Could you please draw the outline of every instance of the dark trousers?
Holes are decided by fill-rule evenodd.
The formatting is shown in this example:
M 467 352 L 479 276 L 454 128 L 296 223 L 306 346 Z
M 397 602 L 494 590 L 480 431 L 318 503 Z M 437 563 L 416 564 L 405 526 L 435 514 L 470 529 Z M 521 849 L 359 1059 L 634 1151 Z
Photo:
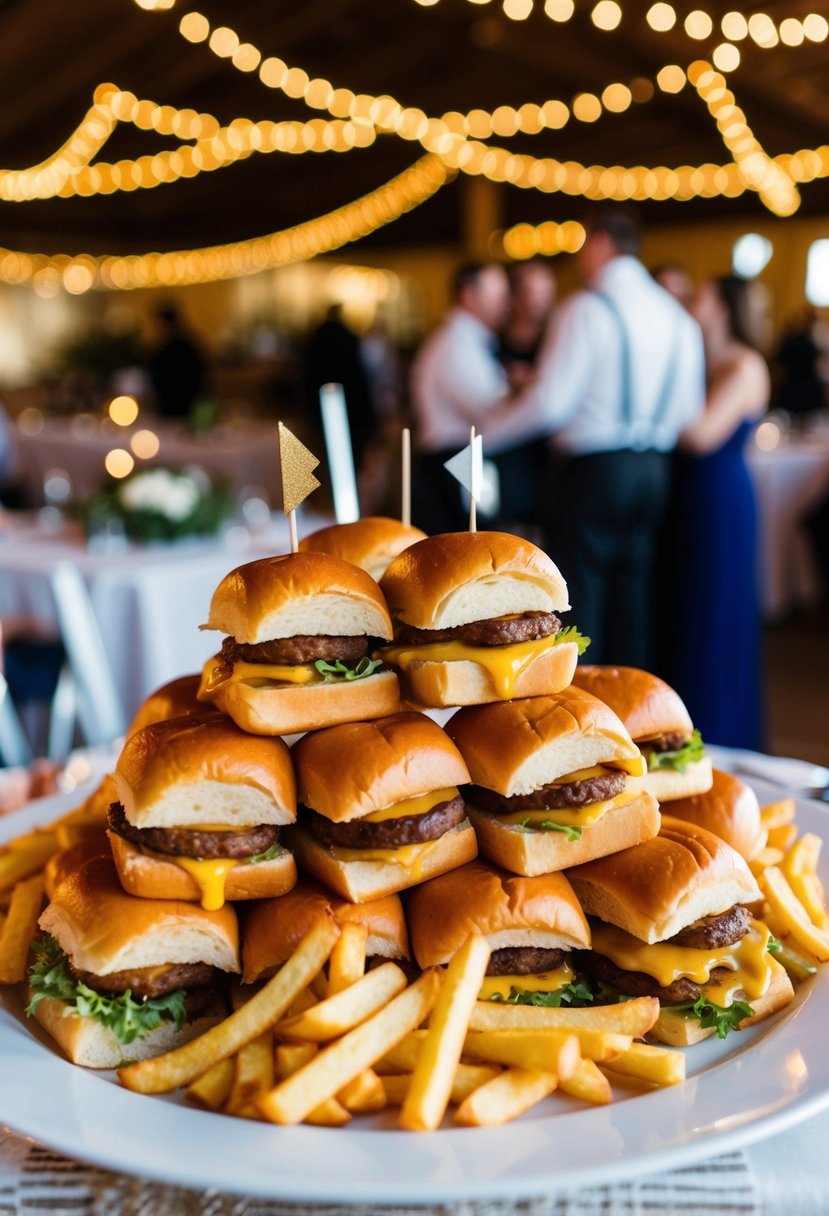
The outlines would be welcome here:
M 654 659 L 653 605 L 657 539 L 667 499 L 669 482 L 669 457 L 654 451 L 639 452 L 622 450 L 554 460 L 545 492 L 545 547 L 567 582 L 572 611 L 566 618 L 592 639 L 585 661 L 650 668 Z

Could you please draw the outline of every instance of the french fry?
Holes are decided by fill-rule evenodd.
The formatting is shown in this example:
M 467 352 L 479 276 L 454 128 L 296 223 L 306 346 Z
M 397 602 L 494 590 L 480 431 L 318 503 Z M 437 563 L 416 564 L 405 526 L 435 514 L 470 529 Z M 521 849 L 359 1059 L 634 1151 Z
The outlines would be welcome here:
M 268 1120 L 280 1124 L 294 1124 L 301 1121 L 322 1102 L 335 1094 L 364 1070 L 371 1066 L 428 1016 L 435 1002 L 440 985 L 440 979 L 436 971 L 430 970 L 423 973 L 416 982 L 402 992 L 371 1018 L 320 1052 L 306 1065 L 257 1101 L 257 1107 Z
M 785 853 L 793 844 L 797 837 L 797 828 L 795 824 L 790 823 L 788 824 L 782 824 L 770 829 L 768 835 L 768 846 L 782 850 Z
M 682 1052 L 663 1047 L 634 1043 L 624 1052 L 612 1059 L 608 1065 L 608 1070 L 620 1075 L 627 1076 L 659 1086 L 668 1086 L 678 1084 L 685 1080 L 685 1057 Z
M 119 1069 L 117 1076 L 126 1087 L 137 1092 L 150 1093 L 168 1092 L 191 1081 L 213 1063 L 236 1053 L 244 1045 L 260 1035 L 280 1018 L 288 1006 L 319 972 L 330 954 L 338 933 L 336 926 L 327 921 L 320 921 L 313 927 L 281 969 L 251 1000 L 199 1037 L 168 1053 Z
M 285 1016 L 284 1021 L 298 1016 L 314 1006 L 318 1003 L 318 998 L 310 987 L 300 992 L 287 1011 Z
M 371 1069 L 366 1069 L 338 1092 L 337 1099 L 350 1113 L 365 1113 L 378 1111 L 384 1108 L 387 1100 L 383 1084 L 379 1076 Z
M 555 1090 L 559 1080 L 554 1074 L 531 1069 L 509 1068 L 470 1094 L 455 1111 L 454 1122 L 462 1126 L 494 1126 L 502 1124 L 515 1118 L 538 1103 Z
M 328 997 L 333 996 L 354 984 L 365 975 L 367 931 L 367 925 L 346 922 L 334 948 L 329 962 Z
M 9 888 L 42 870 L 48 860 L 58 849 L 57 839 L 53 832 L 35 832 L 11 842 L 5 851 L 0 854 L 0 888 Z
M 762 806 L 761 811 L 761 822 L 764 828 L 771 830 L 789 824 L 794 820 L 796 813 L 796 807 L 795 800 L 790 797 Z
M 641 997 L 618 1004 L 593 1006 L 581 1008 L 547 1008 L 528 1005 L 516 1005 L 487 1001 L 478 1001 L 470 1019 L 470 1029 L 479 1030 L 556 1028 L 563 1030 L 590 1029 L 640 1037 L 650 1030 L 659 1016 L 660 1006 L 657 998 Z
M 404 972 L 393 963 L 389 962 L 368 973 L 349 987 L 313 1006 L 303 1013 L 279 1023 L 275 1030 L 277 1037 L 303 1041 L 324 1042 L 341 1036 L 374 1014 L 406 987 L 407 981 Z
M 384 1074 L 380 1079 L 384 1089 L 387 1105 L 394 1106 L 401 1106 L 405 1100 L 412 1078 L 412 1073 Z
M 784 855 L 782 850 L 777 848 L 766 847 L 757 854 L 749 863 L 752 872 L 758 879 L 766 869 L 771 866 L 777 866 L 782 862 Z
M 439 1126 L 449 1101 L 456 1068 L 459 1063 L 471 1013 L 487 969 L 491 950 L 486 938 L 477 934 L 470 936 L 449 964 L 413 1074 L 412 1081 L 400 1113 L 399 1125 L 410 1130 L 433 1130 Z
M 460 1104 L 468 1095 L 500 1073 L 501 1068 L 482 1065 L 471 1065 L 460 1063 L 456 1069 L 451 1090 L 450 1101 L 454 1104 Z M 381 1079 L 386 1091 L 387 1104 L 392 1105 L 402 1105 L 411 1082 L 412 1072 L 383 1075 Z
M 375 1065 L 375 1071 L 381 1074 L 385 1073 L 390 1074 L 405 1072 L 412 1073 L 416 1066 L 426 1035 L 426 1030 L 414 1030 L 386 1053 Z
M 44 882 L 42 875 L 37 875 L 15 885 L 7 916 L 0 938 L 0 984 L 20 984 L 26 977 L 31 943 L 37 931 L 37 924 L 43 904 Z
M 235 1065 L 232 1058 L 220 1060 L 189 1085 L 183 1094 L 187 1100 L 203 1109 L 217 1111 L 223 1108 L 230 1094 L 234 1078 Z
M 560 1080 L 560 1087 L 561 1091 L 572 1097 L 595 1104 L 608 1104 L 612 1099 L 612 1092 L 608 1080 L 594 1061 L 583 1057 L 578 1062 L 575 1069 L 569 1078 Z
M 632 1036 L 577 1027 L 570 1028 L 510 1029 L 490 1031 L 470 1032 L 464 1045 L 463 1055 L 474 1059 L 553 1072 L 563 1078 L 570 1075 L 579 1057 L 583 1055 L 596 1060 L 609 1060 L 631 1047 Z
M 264 1033 L 243 1046 L 237 1053 L 232 1087 L 226 1105 L 227 1112 L 231 1114 L 239 1114 L 262 1094 L 271 1089 L 274 1084 L 274 1056 L 272 1032 L 269 1028 Z
M 320 972 L 317 976 L 315 976 L 309 985 L 310 990 L 317 1000 L 324 1000 L 328 994 L 328 984 L 324 973 Z
M 317 1045 L 309 1043 L 300 1044 L 283 1044 L 278 1047 L 276 1053 L 276 1075 L 279 1080 L 283 1080 L 292 1075 L 318 1054 Z M 305 1122 L 318 1126 L 343 1126 L 350 1121 L 351 1115 L 335 1097 L 330 1097 L 307 1115 Z
M 819 837 L 808 832 L 793 845 L 781 863 L 781 868 L 793 891 L 804 907 L 814 924 L 819 928 L 826 928 L 829 918 L 827 914 L 825 892 L 817 873 L 818 861 L 823 842 Z
M 822 929 L 813 924 L 806 910 L 789 885 L 782 871 L 776 867 L 769 867 L 761 877 L 761 885 L 774 914 L 789 930 L 795 942 L 809 950 L 820 962 L 829 961 L 829 935 Z

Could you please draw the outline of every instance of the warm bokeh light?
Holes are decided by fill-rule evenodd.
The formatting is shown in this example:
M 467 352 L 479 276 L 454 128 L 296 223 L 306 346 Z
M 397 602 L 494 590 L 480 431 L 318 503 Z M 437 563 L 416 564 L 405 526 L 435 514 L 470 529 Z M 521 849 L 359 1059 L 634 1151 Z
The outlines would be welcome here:
M 804 33 L 806 38 L 813 42 L 822 42 L 826 40 L 829 35 L 829 22 L 822 14 L 810 13 L 804 18 L 802 22 Z
M 672 29 L 676 23 L 677 17 L 676 12 L 671 4 L 662 2 L 654 3 L 647 13 L 646 19 L 651 28 L 658 32 L 666 32 Z
M 130 437 L 130 447 L 135 456 L 141 459 L 151 459 L 157 455 L 160 448 L 160 441 L 157 435 L 151 430 L 139 430 Z
M 533 0 L 503 0 L 503 10 L 506 16 L 513 20 L 519 21 L 527 19 L 531 13 L 533 8 Z
M 115 448 L 108 453 L 104 462 L 106 471 L 113 477 L 119 479 L 126 477 L 133 471 L 135 464 L 133 457 L 127 450 L 120 448 Z
M 739 66 L 741 58 L 739 49 L 733 44 L 727 42 L 718 45 L 714 50 L 712 54 L 712 59 L 714 64 L 720 71 L 727 72 L 736 70 Z
M 526 260 L 539 255 L 546 256 L 554 256 L 560 253 L 576 253 L 584 242 L 586 235 L 583 225 L 576 221 L 566 221 L 562 223 L 547 221 L 536 226 L 525 223 L 515 225 L 503 233 L 493 234 L 489 241 L 493 248 L 497 239 L 507 256 L 514 260 Z
M 626 85 L 619 83 L 615 83 L 608 86 L 603 92 L 601 98 L 602 105 L 608 110 L 615 113 L 622 113 L 632 104 L 632 93 Z
M 181 18 L 179 29 L 182 35 L 189 41 L 196 43 L 206 40 L 209 34 L 210 26 L 208 19 L 201 13 L 194 11 L 186 14 Z
M 147 11 L 162 11 L 172 9 L 176 0 L 134 0 L 138 7 Z
M 657 83 L 659 87 L 663 92 L 672 93 L 677 93 L 681 91 L 686 82 L 686 75 L 683 69 L 677 65 L 666 65 L 657 75 Z
M 574 116 L 580 121 L 588 123 L 598 120 L 602 112 L 602 106 L 598 97 L 591 93 L 581 93 L 573 99 L 572 109 Z
M 784 45 L 793 47 L 800 46 L 803 42 L 805 38 L 805 32 L 802 23 L 796 18 L 786 18 L 780 23 L 779 34 L 780 38 Z
M 694 10 L 687 15 L 684 24 L 685 31 L 688 36 L 697 40 L 703 40 L 708 38 L 711 34 L 713 30 L 713 23 L 712 19 L 708 13 L 702 10 Z
M 778 44 L 779 39 L 775 23 L 769 15 L 764 13 L 753 13 L 748 20 L 748 32 L 751 39 L 759 46 L 764 49 L 771 49 Z
M 133 425 L 139 415 L 139 405 L 134 397 L 127 395 L 119 395 L 112 399 L 108 408 L 109 417 L 116 425 L 127 427 Z
M 547 17 L 558 22 L 568 22 L 572 17 L 575 10 L 575 5 L 574 0 L 545 0 L 544 10 Z
M 596 27 L 605 31 L 612 31 L 618 27 L 622 18 L 622 10 L 616 0 L 600 0 L 593 9 L 591 15 L 591 20 Z

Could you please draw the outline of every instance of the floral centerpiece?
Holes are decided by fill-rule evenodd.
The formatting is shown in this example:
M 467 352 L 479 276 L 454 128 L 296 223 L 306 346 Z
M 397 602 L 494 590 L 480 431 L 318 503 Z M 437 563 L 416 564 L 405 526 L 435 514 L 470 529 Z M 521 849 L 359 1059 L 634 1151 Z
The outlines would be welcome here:
M 232 513 L 235 506 L 225 484 L 214 483 L 199 469 L 174 470 L 163 468 L 139 469 L 122 480 L 107 485 L 98 495 L 80 506 L 79 512 L 88 534 L 103 522 L 118 520 L 129 538 L 140 542 L 171 541 L 190 536 L 215 534 Z

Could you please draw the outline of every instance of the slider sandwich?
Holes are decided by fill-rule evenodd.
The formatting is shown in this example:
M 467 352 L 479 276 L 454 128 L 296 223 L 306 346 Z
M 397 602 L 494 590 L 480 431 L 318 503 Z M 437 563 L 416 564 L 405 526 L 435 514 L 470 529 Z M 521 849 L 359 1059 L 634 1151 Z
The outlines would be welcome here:
M 370 722 L 346 724 L 307 734 L 293 748 L 301 806 L 298 824 L 286 837 L 302 868 L 345 899 L 359 904 L 399 891 L 458 866 L 476 856 L 478 846 L 458 788 L 470 778 L 461 755 L 446 733 L 424 714 L 405 712 Z
M 656 676 L 637 668 L 583 665 L 578 667 L 573 677 L 573 684 L 604 701 L 619 717 L 647 760 L 647 772 L 641 783 L 660 803 L 705 792 L 712 786 L 712 767 L 710 758 L 681 698 L 670 686 Z
M 237 568 L 223 579 L 212 597 L 208 623 L 201 627 L 227 633 L 219 655 L 205 665 L 198 696 L 228 714 L 241 728 L 253 734 L 282 735 L 337 723 L 377 717 L 395 711 L 399 705 L 398 681 L 393 672 L 383 669 L 382 660 L 369 658 L 369 641 L 391 639 L 391 622 L 383 596 L 374 580 L 364 570 L 324 553 L 296 553 L 258 560 Z
M 426 538 L 426 534 L 420 529 L 389 517 L 369 516 L 353 522 L 324 527 L 299 541 L 299 552 L 322 552 L 349 562 L 367 572 L 372 578 L 379 581 L 394 558 L 413 544 Z
M 684 1047 L 716 1033 L 721 1037 L 767 1017 L 793 1000 L 793 988 L 785 971 L 772 955 L 777 945 L 764 924 L 753 917 L 748 907 L 763 897 L 743 857 L 707 830 L 664 816 L 659 837 L 567 872 L 584 912 L 591 918 L 592 950 L 579 956 L 579 967 L 601 985 L 597 1003 L 611 1003 L 621 996 L 657 996 L 663 1009 L 651 1033 L 660 1041 Z
M 244 983 L 253 983 L 270 977 L 290 958 L 308 932 L 321 920 L 328 920 L 341 929 L 348 924 L 363 925 L 366 930 L 366 960 L 406 960 L 410 958 L 408 932 L 399 894 L 392 894 L 360 904 L 349 903 L 308 878 L 302 878 L 290 892 L 275 899 L 258 901 L 245 908 L 243 924 L 242 966 Z
M 557 692 L 571 683 L 578 656 L 589 642 L 573 627 L 562 628 L 557 612 L 569 609 L 566 584 L 556 566 L 539 548 L 516 536 L 497 532 L 466 532 L 437 535 L 413 545 L 392 562 L 380 583 L 395 622 L 395 644 L 378 652 L 387 664 L 399 671 L 403 695 L 411 705 L 434 708 L 475 704 Z
M 297 873 L 293 857 L 279 842 L 280 827 L 294 822 L 296 815 L 295 781 L 289 751 L 283 740 L 247 735 L 221 714 L 200 719 L 180 718 L 146 727 L 127 740 L 113 775 L 118 799 L 109 809 L 109 841 L 122 885 L 132 895 L 156 899 L 200 900 L 206 909 L 219 908 L 225 900 L 260 899 L 284 893 L 294 885 Z
M 762 823 L 759 801 L 753 790 L 743 781 L 729 773 L 714 769 L 712 776 L 713 783 L 707 792 L 671 801 L 669 811 L 671 817 L 702 827 L 718 836 L 750 862 L 765 848 L 769 833 Z
M 126 738 L 130 737 L 139 730 L 154 723 L 180 717 L 192 716 L 203 717 L 212 712 L 212 707 L 199 701 L 197 695 L 201 677 L 197 674 L 181 676 L 161 686 L 148 696 L 137 711 L 126 733 Z
M 466 761 L 473 782 L 464 792 L 469 815 L 477 834 L 481 853 L 493 862 L 515 873 L 532 876 L 553 872 L 613 852 L 654 836 L 659 828 L 659 808 L 653 797 L 645 791 L 627 788 L 628 781 L 645 771 L 642 757 L 617 717 L 604 703 L 573 687 L 554 695 L 465 708 L 453 716 L 446 728 Z
M 447 965 L 473 932 L 486 936 L 492 951 L 479 999 L 554 1007 L 591 1002 L 591 993 L 576 982 L 569 960 L 572 951 L 590 947 L 590 932 L 585 916 L 564 874 L 556 873 L 531 878 L 514 876 L 483 861 L 476 860 L 412 889 L 406 896 L 406 909 L 414 954 L 420 968 Z
M 231 907 L 209 912 L 192 903 L 134 898 L 123 891 L 110 857 L 98 856 L 84 861 L 59 883 L 38 923 L 45 936 L 33 945 L 35 959 L 29 971 L 29 1013 L 50 1033 L 73 1063 L 92 1068 L 115 1068 L 125 1059 L 142 1059 L 163 1053 L 205 1031 L 228 1012 L 220 990 L 225 975 L 240 971 L 237 919 Z

